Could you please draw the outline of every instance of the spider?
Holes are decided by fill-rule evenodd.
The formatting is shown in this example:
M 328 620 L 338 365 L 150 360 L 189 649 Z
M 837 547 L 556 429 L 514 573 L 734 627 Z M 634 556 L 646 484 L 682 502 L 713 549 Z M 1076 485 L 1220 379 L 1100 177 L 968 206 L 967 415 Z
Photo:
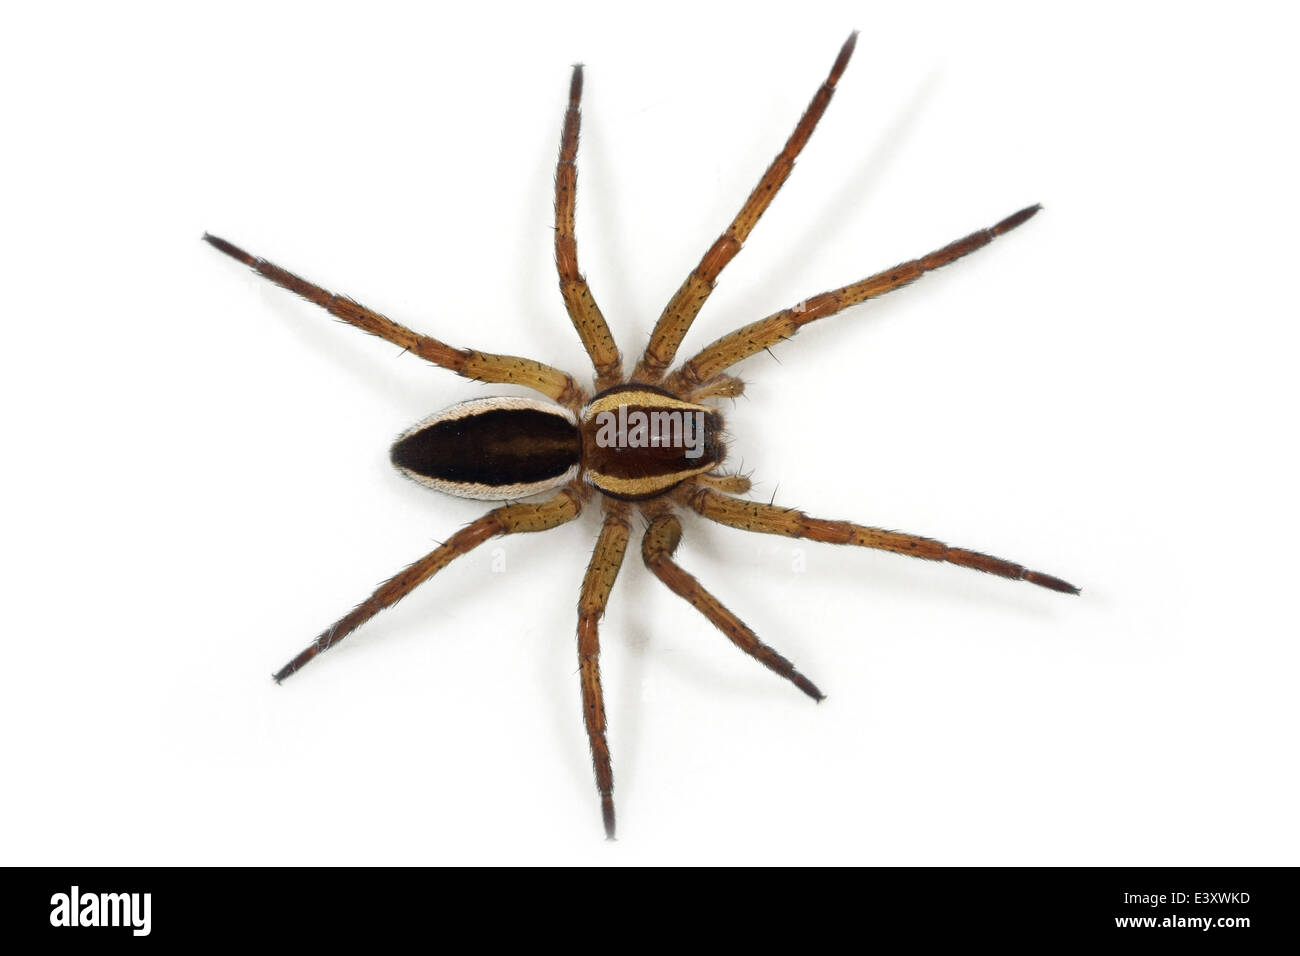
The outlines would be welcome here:
M 1041 207 L 1032 205 L 938 250 L 799 303 L 723 336 L 672 369 L 679 347 L 726 265 L 736 254 L 786 179 L 832 97 L 856 45 L 856 31 L 843 44 L 828 74 L 786 142 L 738 213 L 666 305 L 634 370 L 625 376 L 622 357 L 578 263 L 575 229 L 576 171 L 584 67 L 573 66 L 555 180 L 555 257 L 564 305 L 594 367 L 594 389 L 589 392 L 575 377 L 538 361 L 453 347 L 334 294 L 209 233 L 203 237 L 210 245 L 345 322 L 474 381 L 527 386 L 545 398 L 495 397 L 464 402 L 429 417 L 400 435 L 390 450 L 393 464 L 407 476 L 433 489 L 462 497 L 506 502 L 454 533 L 447 541 L 388 580 L 273 675 L 278 684 L 463 555 L 495 536 L 546 531 L 574 520 L 596 496 L 604 519 L 579 592 L 577 634 L 580 691 L 605 835 L 615 837 L 613 778 L 599 665 L 599 625 L 629 544 L 634 510 L 643 515 L 642 558 L 648 569 L 742 650 L 817 702 L 824 694 L 787 659 L 768 645 L 673 558 L 682 534 L 678 508 L 742 530 L 863 547 L 958 565 L 1076 595 L 1079 589 L 1060 579 L 1002 559 L 911 534 L 808 516 L 800 511 L 739 497 L 751 489 L 748 477 L 724 471 L 723 417 L 707 400 L 739 397 L 745 384 L 727 371 L 749 357 L 789 338 L 810 323 L 886 294 L 981 248 L 1030 219 Z

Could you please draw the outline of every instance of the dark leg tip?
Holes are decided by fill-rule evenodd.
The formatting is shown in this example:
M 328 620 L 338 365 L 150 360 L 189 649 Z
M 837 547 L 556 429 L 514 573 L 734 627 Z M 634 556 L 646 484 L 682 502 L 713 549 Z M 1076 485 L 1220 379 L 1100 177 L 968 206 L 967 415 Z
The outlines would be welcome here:
M 801 674 L 795 673 L 792 678 L 793 683 L 803 692 L 815 701 L 819 703 L 825 699 L 825 695 L 809 680 Z
M 835 84 L 844 72 L 855 48 L 859 31 L 854 30 L 844 43 L 830 72 L 830 82 Z
M 1043 207 L 1039 204 L 1035 204 L 1019 211 L 1006 218 L 994 226 L 992 231 L 995 236 L 999 236 L 1023 224 L 1039 212 Z
M 602 795 L 602 815 L 605 834 L 607 841 L 615 841 L 615 816 L 612 795 Z
M 256 265 L 256 259 L 236 246 L 218 237 L 205 233 L 202 238 L 216 249 L 248 266 Z
M 571 106 L 577 106 L 581 98 L 583 87 L 583 79 L 584 67 L 582 63 L 575 63 L 572 69 L 571 82 L 569 94 L 569 101 Z
M 1081 589 L 1053 576 L 1031 571 L 1025 574 L 1025 580 L 1037 585 L 1062 593 L 1073 594 L 1081 594 Z

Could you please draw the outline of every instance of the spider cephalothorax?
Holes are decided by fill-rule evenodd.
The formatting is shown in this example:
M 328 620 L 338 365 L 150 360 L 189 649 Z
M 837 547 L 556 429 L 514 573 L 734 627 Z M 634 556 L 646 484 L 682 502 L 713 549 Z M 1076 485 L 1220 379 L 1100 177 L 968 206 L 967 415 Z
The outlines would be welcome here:
M 983 553 L 948 546 L 937 540 L 840 521 L 814 518 L 795 510 L 736 497 L 750 490 L 747 478 L 720 471 L 725 457 L 721 414 L 705 401 L 741 395 L 744 385 L 726 371 L 744 359 L 789 338 L 805 325 L 894 290 L 989 243 L 1035 215 L 1034 205 L 931 253 L 799 303 L 720 338 L 670 372 L 681 343 L 724 267 L 735 256 L 786 178 L 826 107 L 855 47 L 852 34 L 787 142 L 736 216 L 666 306 L 631 376 L 624 376 L 622 358 L 578 264 L 574 220 L 582 67 L 573 69 L 556 178 L 555 254 L 564 304 L 595 368 L 594 398 L 572 375 L 530 359 L 458 349 L 400 325 L 344 297 L 336 296 L 213 235 L 203 237 L 221 251 L 358 328 L 386 339 L 441 367 L 478 381 L 528 386 L 547 399 L 489 398 L 462 403 L 428 418 L 401 435 L 392 448 L 392 462 L 405 474 L 434 489 L 470 498 L 509 501 L 453 534 L 451 538 L 379 587 L 367 600 L 329 628 L 273 676 L 279 682 L 456 559 L 496 535 L 549 530 L 576 518 L 595 492 L 600 496 L 604 520 L 580 591 L 577 636 L 583 710 L 607 837 L 614 837 L 613 780 L 600 677 L 598 627 L 629 542 L 634 508 L 647 522 L 641 545 L 644 564 L 673 591 L 695 606 L 738 647 L 818 701 L 823 694 L 671 558 L 681 538 L 679 507 L 738 529 L 878 549 L 955 564 L 1073 594 L 1078 590 L 1062 580 Z M 542 501 L 515 501 L 548 493 Z

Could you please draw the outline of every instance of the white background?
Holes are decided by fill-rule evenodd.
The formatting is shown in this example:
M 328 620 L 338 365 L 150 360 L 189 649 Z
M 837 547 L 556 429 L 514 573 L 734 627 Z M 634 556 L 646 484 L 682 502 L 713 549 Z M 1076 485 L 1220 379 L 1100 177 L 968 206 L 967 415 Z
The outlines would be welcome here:
M 1294 21 L 1284 5 L 1095 4 L 1071 14 L 1047 4 L 567 4 L 534 7 L 390 5 L 77 6 L 9 14 L 1 44 L 4 480 L 1 862 L 51 864 L 646 862 L 988 864 L 1297 864 L 1294 369 L 1297 357 Z M 491 393 L 333 321 L 200 243 L 206 229 L 454 345 L 522 354 L 577 371 L 585 357 L 562 309 L 551 261 L 551 179 L 571 62 L 587 63 L 578 217 L 581 264 L 630 361 L 670 294 L 743 201 L 855 26 L 864 32 L 839 92 L 789 182 L 709 301 L 687 348 L 809 296 L 932 249 L 1035 201 L 1046 211 L 988 249 L 891 297 L 823 322 L 741 368 L 751 387 L 728 421 L 758 495 L 824 515 L 913 531 L 1018 560 L 1083 586 L 1081 598 L 898 557 L 754 536 L 688 519 L 680 560 L 830 695 L 819 707 L 750 661 L 643 569 L 634 542 L 601 634 L 621 839 L 603 842 L 578 701 L 573 608 L 596 517 L 538 536 L 485 545 L 279 688 L 268 675 L 377 584 L 485 509 L 408 483 L 386 461 L 391 436 L 445 404 Z

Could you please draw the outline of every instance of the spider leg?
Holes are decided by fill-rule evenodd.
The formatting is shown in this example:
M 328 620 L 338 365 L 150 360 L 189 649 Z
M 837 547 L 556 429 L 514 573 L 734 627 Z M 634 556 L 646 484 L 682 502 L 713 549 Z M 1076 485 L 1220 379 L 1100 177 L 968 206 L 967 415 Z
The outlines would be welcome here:
M 633 382 L 658 383 L 674 360 L 678 348 L 712 290 L 719 274 L 736 254 L 793 169 L 795 160 L 807 142 L 830 102 L 837 83 L 844 71 L 855 47 L 857 35 L 856 30 L 843 44 L 827 78 L 816 93 L 781 151 L 772 162 L 733 221 L 709 249 L 669 302 L 658 320 L 646 349 L 632 376 Z
M 814 700 L 819 701 L 825 697 L 814 684 L 796 670 L 791 662 L 760 640 L 756 634 L 693 577 L 671 559 L 681 539 L 681 524 L 672 513 L 659 513 L 651 522 L 642 540 L 642 553 L 645 564 L 669 589 L 695 607 L 740 649 L 780 676 L 785 678 Z
M 750 491 L 752 484 L 748 477 L 740 474 L 722 474 L 714 472 L 696 476 L 695 480 L 698 484 L 724 492 L 734 494 L 744 494 Z
M 588 736 L 606 837 L 612 840 L 615 835 L 612 762 L 606 735 L 606 722 L 599 666 L 599 622 L 604 613 L 613 586 L 622 564 L 629 536 L 628 503 L 606 498 L 604 504 L 606 516 L 580 591 L 578 626 L 577 630 L 580 678 L 585 728 Z
M 224 239 L 206 233 L 203 238 L 218 250 L 248 266 L 267 279 L 317 305 L 348 324 L 393 343 L 436 365 L 477 381 L 517 384 L 531 388 L 565 405 L 576 407 L 584 401 L 582 390 L 568 374 L 545 364 L 524 358 L 457 349 L 431 337 L 417 333 L 375 312 L 344 296 L 333 294 L 263 259 L 255 257 Z
M 736 377 L 724 374 L 716 376 L 683 395 L 686 400 L 697 403 L 706 398 L 738 398 L 744 394 L 745 386 L 744 381 Z
M 582 508 L 577 496 L 567 490 L 544 502 L 508 505 L 495 509 L 459 530 L 446 542 L 385 582 L 367 599 L 322 633 L 307 647 L 272 676 L 278 682 L 283 681 L 323 651 L 338 643 L 381 611 L 393 605 L 458 557 L 467 553 L 494 536 L 518 533 L 545 531 L 577 518 Z
M 581 116 L 579 107 L 583 82 L 583 66 L 576 63 L 572 73 L 568 106 L 565 116 L 555 182 L 555 254 L 562 296 L 568 313 L 595 368 L 598 391 L 617 384 L 621 377 L 622 358 L 608 326 L 578 265 L 575 229 L 575 215 L 577 176 L 576 163 Z
M 849 307 L 886 294 L 979 249 L 1033 217 L 1042 207 L 1035 205 L 1018 211 L 990 228 L 977 231 L 923 257 L 905 262 L 855 283 L 811 297 L 789 308 L 746 326 L 718 339 L 686 362 L 669 377 L 664 386 L 671 391 L 697 389 L 740 361 L 789 338 L 810 322 L 833 315 Z
M 685 485 L 676 493 L 679 501 L 712 521 L 743 530 L 889 551 L 922 559 L 946 562 L 1015 580 L 1023 580 L 1062 593 L 1079 594 L 1078 588 L 1056 577 L 1028 569 L 1009 561 L 966 549 L 954 548 L 933 539 L 841 521 L 813 518 L 800 511 L 765 503 L 738 499 L 703 487 Z

